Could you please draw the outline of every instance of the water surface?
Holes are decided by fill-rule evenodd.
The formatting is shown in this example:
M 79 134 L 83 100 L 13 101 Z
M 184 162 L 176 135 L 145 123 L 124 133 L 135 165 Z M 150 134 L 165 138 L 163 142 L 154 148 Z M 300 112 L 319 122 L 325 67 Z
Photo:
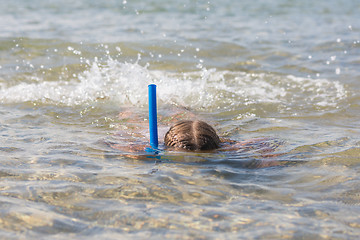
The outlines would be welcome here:
M 0 18 L 0 152 L 1 156 L 0 177 L 0 237 L 8 239 L 50 238 L 55 239 L 73 238 L 140 239 L 148 238 L 181 239 L 356 239 L 360 234 L 360 176 L 360 140 L 359 136 L 360 96 L 358 92 L 360 80 L 360 27 L 358 22 L 359 2 L 354 0 L 310 1 L 170 1 L 68 1 L 1 1 Z M 114 146 L 127 146 L 147 143 L 147 87 L 149 83 L 157 83 L 160 131 L 161 139 L 176 116 L 200 118 L 211 123 L 222 137 L 236 141 L 262 138 L 264 143 L 246 151 L 194 153 L 165 150 L 158 153 L 131 152 Z M 119 113 L 130 112 L 137 118 L 119 118 Z M 264 154 L 264 146 L 271 146 L 273 155 Z

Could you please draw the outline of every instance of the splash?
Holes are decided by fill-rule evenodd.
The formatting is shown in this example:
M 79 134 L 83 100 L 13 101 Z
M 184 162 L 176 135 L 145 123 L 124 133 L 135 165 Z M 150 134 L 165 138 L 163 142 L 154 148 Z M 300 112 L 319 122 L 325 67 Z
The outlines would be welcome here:
M 147 84 L 154 83 L 158 85 L 158 98 L 160 104 L 173 104 L 196 109 L 204 109 L 211 110 L 223 108 L 230 110 L 245 106 L 260 105 L 275 105 L 285 110 L 303 108 L 310 106 L 318 108 L 335 108 L 348 96 L 345 88 L 340 82 L 323 79 L 313 79 L 262 73 L 254 74 L 232 71 L 219 71 L 215 69 L 203 69 L 199 71 L 180 73 L 157 70 L 149 70 L 147 66 L 142 66 L 137 63 L 120 62 L 109 58 L 104 65 L 95 60 L 89 64 L 89 68 L 78 75 L 76 79 L 52 81 L 38 80 L 32 83 L 23 82 L 13 86 L 7 87 L 3 84 L 0 90 L 0 101 L 4 103 L 33 102 L 71 106 L 90 104 L 97 102 L 110 102 L 119 105 L 144 106 L 147 104 Z

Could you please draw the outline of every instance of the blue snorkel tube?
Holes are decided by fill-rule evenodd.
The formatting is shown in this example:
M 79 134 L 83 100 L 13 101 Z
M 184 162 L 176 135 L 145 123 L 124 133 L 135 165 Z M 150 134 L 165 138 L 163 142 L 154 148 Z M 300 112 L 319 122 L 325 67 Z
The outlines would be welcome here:
M 150 141 L 150 145 L 153 149 L 157 149 L 158 147 L 158 137 L 157 118 L 157 112 L 156 93 L 156 85 L 154 84 L 150 84 L 149 86 L 148 84 L 149 110 L 149 121 Z

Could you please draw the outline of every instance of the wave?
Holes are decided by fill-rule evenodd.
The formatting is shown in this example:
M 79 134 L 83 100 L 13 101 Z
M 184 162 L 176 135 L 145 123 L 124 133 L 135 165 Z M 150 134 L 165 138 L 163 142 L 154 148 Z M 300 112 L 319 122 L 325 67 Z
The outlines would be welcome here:
M 104 63 L 94 60 L 89 67 L 74 78 L 64 80 L 62 76 L 56 81 L 47 81 L 38 76 L 29 76 L 33 79 L 37 77 L 37 81 L 29 82 L 22 82 L 12 86 L 6 86 L 3 82 L 0 86 L 0 103 L 9 103 L 34 102 L 49 104 L 72 106 L 90 104 L 97 102 L 115 103 L 119 105 L 143 106 L 147 105 L 147 84 L 156 83 L 158 87 L 158 98 L 159 104 L 173 104 L 200 110 L 205 109 L 211 110 L 220 109 L 234 110 L 245 107 L 249 108 L 263 106 L 273 106 L 279 111 L 337 108 L 347 97 L 348 93 L 344 85 L 337 81 L 331 81 L 327 79 L 316 79 L 296 77 L 291 75 L 286 76 L 272 73 L 251 73 L 203 68 L 198 71 L 184 72 L 172 72 L 160 70 L 150 70 L 148 66 L 142 66 L 137 63 L 120 62 L 110 58 Z

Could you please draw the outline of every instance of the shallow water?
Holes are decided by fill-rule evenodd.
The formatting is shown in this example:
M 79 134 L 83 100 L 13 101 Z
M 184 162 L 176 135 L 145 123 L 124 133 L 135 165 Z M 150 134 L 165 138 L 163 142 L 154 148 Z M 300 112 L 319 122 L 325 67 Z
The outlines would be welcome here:
M 356 239 L 360 234 L 360 140 L 359 136 L 360 98 L 358 90 L 360 86 L 360 29 L 358 18 L 360 3 L 356 1 L 244 1 L 100 1 L 22 1 L 3 1 L 0 11 L 0 154 L 0 237 L 8 239 L 49 238 L 53 239 L 76 238 L 132 239 L 136 238 L 195 239 Z M 157 83 L 160 133 L 162 139 L 174 113 L 184 112 L 210 122 L 222 137 L 238 141 L 261 138 L 275 151 L 270 155 L 264 154 L 261 147 L 244 151 L 198 153 L 163 151 L 158 153 L 130 152 L 114 148 L 113 144 L 124 146 L 147 143 L 147 87 L 149 83 Z M 119 113 L 131 111 L 140 118 L 119 118 Z

